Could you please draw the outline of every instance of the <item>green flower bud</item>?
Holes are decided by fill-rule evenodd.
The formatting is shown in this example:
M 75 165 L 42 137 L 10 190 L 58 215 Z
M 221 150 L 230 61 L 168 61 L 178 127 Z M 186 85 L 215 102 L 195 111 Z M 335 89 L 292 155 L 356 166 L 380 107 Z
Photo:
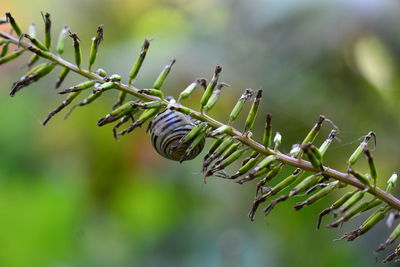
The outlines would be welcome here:
M 29 59 L 28 64 L 28 68 L 32 67 L 39 59 L 40 58 L 37 54 L 33 54 Z
M 368 148 L 365 148 L 364 151 L 365 155 L 366 154 L 368 161 L 369 168 L 370 170 L 370 174 L 373 181 L 374 186 L 376 186 L 377 175 L 377 171 L 375 166 L 373 158 Z
M 302 202 L 296 203 L 296 205 L 294 207 L 295 210 L 299 210 L 305 206 L 308 206 L 316 202 L 326 196 L 333 191 L 338 188 L 339 184 L 339 181 L 334 181 L 326 186 L 316 193 L 312 195 L 306 200 Z
M 199 85 L 200 85 L 205 88 L 206 86 L 206 81 L 204 78 L 200 78 L 190 84 L 188 87 L 183 90 L 180 94 L 177 102 L 179 103 L 180 101 L 188 98 Z
M 59 35 L 58 42 L 57 41 L 57 46 L 56 50 L 59 55 L 63 54 L 65 47 L 65 42 L 69 29 L 67 25 L 64 25 L 64 26 Z
M 389 194 L 392 194 L 397 185 L 397 181 L 398 177 L 397 173 L 393 173 L 389 179 L 387 183 L 388 184 L 386 190 Z
M 227 125 L 224 125 L 212 131 L 207 135 L 210 137 L 212 137 L 222 134 L 230 133 L 232 131 L 232 127 Z
M 364 139 L 361 143 L 353 153 L 350 157 L 348 161 L 348 164 L 350 167 L 354 165 L 360 157 L 364 150 L 367 146 L 369 141 L 372 136 L 375 138 L 376 138 L 376 136 L 374 132 L 369 132 L 364 138 Z
M 254 91 L 249 88 L 247 88 L 243 94 L 241 96 L 234 107 L 230 114 L 230 117 L 229 124 L 231 124 L 235 121 L 242 110 L 245 103 L 247 101 L 253 96 L 254 92 Z
M 203 132 L 203 131 L 207 125 L 206 123 L 199 123 L 194 127 L 181 139 L 177 145 L 178 146 L 184 143 L 190 142 L 191 141 L 196 138 L 199 134 Z
M 139 117 L 131 126 L 124 130 L 118 133 L 117 135 L 123 135 L 131 132 L 138 127 L 140 127 L 147 121 L 152 118 L 159 113 L 160 108 L 150 108 L 152 109 L 145 110 Z
M 320 115 L 318 122 L 317 122 L 305 138 L 302 143 L 302 144 L 311 143 L 314 141 L 320 130 L 322 124 L 325 119 L 326 118 L 322 115 Z
M 291 197 L 310 188 L 316 184 L 317 184 L 321 176 L 317 174 L 313 174 L 313 175 L 308 176 L 305 178 L 289 192 L 288 196 Z
M 145 39 L 143 44 L 142 47 L 141 52 L 139 56 L 133 65 L 129 73 L 129 84 L 133 83 L 132 82 L 136 77 L 142 65 L 147 53 L 150 43 L 150 41 L 146 39 Z
M 95 88 L 93 90 L 94 93 L 101 92 L 111 89 L 115 87 L 115 83 L 113 82 L 106 82 L 97 86 L 95 86 Z
M 204 107 L 204 111 L 206 111 L 206 112 L 212 109 L 212 108 L 215 104 L 220 96 L 221 90 L 224 86 L 231 86 L 225 83 L 221 82 L 216 86 L 218 87 L 214 90 L 207 103 Z
M 71 69 L 65 68 L 63 68 L 59 74 L 58 77 L 55 87 L 56 89 L 60 87 L 63 81 L 64 81 L 70 70 Z
M 222 69 L 219 65 L 217 65 L 213 76 L 210 82 L 207 86 L 204 93 L 203 94 L 200 102 L 201 108 L 201 112 L 203 112 L 204 107 L 207 103 L 213 92 L 215 87 L 216 87 L 220 73 Z
M 241 157 L 243 153 L 248 149 L 246 148 L 242 148 L 244 149 L 237 150 L 232 153 L 227 157 L 226 157 L 221 161 L 217 164 L 215 166 L 212 171 L 215 172 L 221 170 L 225 168 L 234 162 Z
M 188 148 L 186 150 L 184 154 L 179 161 L 181 163 L 186 160 L 187 160 L 194 148 L 195 148 L 205 139 L 207 132 L 207 127 L 206 127 L 201 130 L 201 131 L 194 139 L 190 144 Z
M 109 81 L 114 82 L 120 82 L 121 80 L 121 76 L 117 74 L 114 74 L 109 77 Z
M 69 32 L 69 35 L 73 40 L 74 53 L 75 57 L 75 63 L 79 69 L 82 62 L 82 55 L 80 43 L 80 40 L 76 33 Z
M 314 148 L 316 147 L 310 143 L 307 143 L 302 145 L 302 149 L 307 155 L 310 161 L 310 162 L 315 169 L 323 170 L 322 160 L 322 156 L 318 150 L 318 149 Z
M 0 53 L 0 59 L 7 55 L 7 54 L 9 50 L 9 43 L 5 43 L 3 47 L 2 48 L 1 52 Z
M 35 23 L 31 23 L 29 26 L 28 32 L 30 36 L 34 37 L 35 38 L 36 38 L 36 34 Z
M 64 90 L 60 91 L 59 94 L 63 94 L 72 92 L 81 91 L 90 88 L 96 84 L 97 82 L 98 81 L 90 80 L 78 84 L 74 86 Z M 98 89 L 97 91 L 99 91 Z
M 224 137 L 219 137 L 221 138 L 217 138 L 211 146 L 209 150 L 205 156 L 204 159 L 204 161 L 208 159 L 222 143 L 224 139 Z
M 17 35 L 20 36 L 22 33 L 22 31 L 18 24 L 17 24 L 15 20 L 12 16 L 10 12 L 8 12 L 4 15 L 6 15 L 7 20 L 11 25 Z
M 79 90 L 78 92 L 74 92 L 70 93 L 64 101 L 56 108 L 48 114 L 48 115 L 42 123 L 43 126 L 45 126 L 52 117 L 58 113 L 72 102 L 81 92 Z
M 29 46 L 28 48 L 27 46 L 27 49 L 41 57 L 49 60 L 53 60 L 53 57 L 51 53 L 41 50 L 33 46 Z
M 323 217 L 328 214 L 333 210 L 340 208 L 345 202 L 357 192 L 357 190 L 349 192 L 346 193 L 332 204 L 331 206 L 325 209 L 319 214 L 317 226 L 318 230 L 320 227 L 320 225 Z
M 268 149 L 271 144 L 272 138 L 272 126 L 271 119 L 272 121 L 272 116 L 269 112 L 266 116 L 266 121 L 263 138 L 263 144 L 265 149 Z
M 163 99 L 164 97 L 164 96 L 163 92 L 157 89 L 142 89 L 137 91 L 139 92 L 137 93 L 151 95 L 153 96 L 156 96 Z
M 153 86 L 154 89 L 160 89 L 164 83 L 168 75 L 169 74 L 172 67 L 176 61 L 173 57 L 168 65 L 166 65 L 157 78 Z
M 347 200 L 342 204 L 338 210 L 339 213 L 342 213 L 346 211 L 350 208 L 352 207 L 359 201 L 364 197 L 365 193 L 365 191 L 357 191 Z
M 369 177 L 363 175 L 357 172 L 350 168 L 349 169 L 348 167 L 347 172 L 352 175 L 356 178 L 362 183 L 367 186 L 370 186 L 370 181 Z
M 253 103 L 251 107 L 248 115 L 246 119 L 245 128 L 244 132 L 249 132 L 252 128 L 254 124 L 258 109 L 262 95 L 262 89 L 259 89 L 257 92 L 256 98 L 255 98 Z
M 113 122 L 119 119 L 123 116 L 129 113 L 133 113 L 132 112 L 135 108 L 135 103 L 134 101 L 130 101 L 122 105 L 108 114 L 104 117 L 98 120 L 97 124 L 98 126 L 102 126 L 109 123 Z
M 45 35 L 44 37 L 45 41 L 45 45 L 48 51 L 50 49 L 51 45 L 51 27 L 52 21 L 51 23 L 51 18 L 50 14 L 46 12 L 44 15 L 42 12 L 42 16 L 45 24 Z
M 37 66 L 30 71 L 16 82 L 14 83 L 10 92 L 10 96 L 14 96 L 16 92 L 29 85 L 50 73 L 55 67 L 56 65 L 52 63 L 48 63 L 46 64 L 41 64 Z
M 24 50 L 26 49 L 20 49 L 22 50 L 18 50 L 5 56 L 0 57 L 0 65 L 4 64 L 13 60 L 17 58 L 26 51 Z
M 224 151 L 233 144 L 235 140 L 233 138 L 230 137 L 224 138 L 222 142 L 215 150 L 211 155 L 207 157 L 208 153 L 203 163 L 203 169 L 202 171 L 204 172 L 212 162 L 214 160 L 220 156 L 221 156 Z
M 46 51 L 48 51 L 48 48 L 44 45 L 46 44 L 41 43 L 39 40 L 33 37 L 28 34 L 22 34 L 21 39 L 23 38 L 27 38 L 32 44 L 41 50 Z
M 338 226 L 343 224 L 343 223 L 348 221 L 355 216 L 361 213 L 369 210 L 381 204 L 382 202 L 381 200 L 377 199 L 373 199 L 367 202 L 360 202 L 356 204 L 355 204 L 353 208 L 349 209 L 344 213 L 342 217 L 341 217 L 337 220 L 329 225 L 329 227 L 334 228 L 338 227 Z
M 97 29 L 97 32 L 96 37 L 92 38 L 92 40 L 89 58 L 89 71 L 91 71 L 91 69 L 96 59 L 98 51 L 98 48 L 100 44 L 103 39 L 103 31 L 104 27 L 103 25 L 99 25 Z
M 337 131 L 336 130 L 332 130 L 329 135 L 327 139 L 324 142 L 319 148 L 320 149 L 318 149 L 320 153 L 322 156 L 324 155 L 331 144 L 337 133 Z
M 371 229 L 379 222 L 384 218 L 386 214 L 389 209 L 388 207 L 384 207 L 377 210 L 368 217 L 359 228 L 354 231 L 349 232 L 344 234 L 339 240 L 340 240 L 344 239 L 348 241 L 352 241 L 358 237 L 369 231 Z
M 300 169 L 296 169 L 292 174 L 273 187 L 269 189 L 266 193 L 263 194 L 259 197 L 253 202 L 252 208 L 248 215 L 252 222 L 254 220 L 254 216 L 260 204 L 266 201 L 270 197 L 275 195 L 280 192 L 286 188 L 298 179 L 304 172 Z
M 400 225 L 399 223 L 390 235 L 389 238 L 384 242 L 386 243 L 381 244 L 376 251 L 377 252 L 384 250 L 387 246 L 391 245 L 400 235 Z
M 98 69 L 97 69 L 95 73 L 96 73 L 100 76 L 102 77 L 106 77 L 107 74 L 105 70 L 100 68 Z

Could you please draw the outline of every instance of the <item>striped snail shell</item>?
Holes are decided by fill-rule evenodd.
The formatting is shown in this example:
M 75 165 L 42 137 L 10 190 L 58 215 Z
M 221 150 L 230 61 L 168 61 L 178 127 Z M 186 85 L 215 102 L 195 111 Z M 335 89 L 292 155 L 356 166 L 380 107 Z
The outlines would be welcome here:
M 186 150 L 190 144 L 188 143 L 183 143 L 179 144 L 179 142 L 196 124 L 191 118 L 186 115 L 176 111 L 167 109 L 165 111 L 161 112 L 154 117 L 149 126 L 149 130 L 152 144 L 157 153 L 168 159 L 176 161 L 180 161 Z M 196 157 L 202 150 L 204 148 L 205 140 L 204 140 L 195 147 L 187 157 L 186 160 L 190 160 Z

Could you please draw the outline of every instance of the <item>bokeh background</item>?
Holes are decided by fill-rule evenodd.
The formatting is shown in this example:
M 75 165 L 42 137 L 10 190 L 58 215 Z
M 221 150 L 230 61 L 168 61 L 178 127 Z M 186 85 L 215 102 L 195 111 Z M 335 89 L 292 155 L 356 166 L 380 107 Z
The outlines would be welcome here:
M 255 191 L 255 182 L 241 185 L 211 177 L 205 185 L 200 172 L 201 158 L 182 164 L 165 160 L 155 153 L 144 130 L 138 130 L 116 142 L 111 136 L 111 127 L 98 128 L 94 122 L 109 111 L 117 92 L 109 92 L 93 104 L 75 110 L 68 120 L 62 120 L 63 114 L 58 115 L 44 128 L 39 123 L 62 99 L 53 89 L 56 73 L 24 90 L 13 98 L 7 97 L 11 84 L 27 71 L 24 65 L 28 58 L 24 57 L 0 69 L 0 266 L 97 266 L 362 266 L 377 266 L 385 253 L 376 256 L 371 251 L 391 233 L 383 224 L 352 243 L 333 242 L 342 232 L 353 229 L 363 220 L 363 215 L 339 230 L 316 229 L 316 215 L 334 200 L 333 196 L 299 212 L 291 209 L 296 200 L 282 204 L 266 218 L 259 215 L 252 224 L 247 217 Z M 79 34 L 86 55 L 97 26 L 104 23 L 105 35 L 96 66 L 105 68 L 109 74 L 119 73 L 125 78 L 139 51 L 144 38 L 155 37 L 136 83 L 137 87 L 149 87 L 170 58 L 177 57 L 177 62 L 165 85 L 166 94 L 175 96 L 197 77 L 210 77 L 217 63 L 224 68 L 220 79 L 232 85 L 223 92 L 223 98 L 210 114 L 223 122 L 244 88 L 264 87 L 264 97 L 254 133 L 255 138 L 261 138 L 265 112 L 272 112 L 274 129 L 283 135 L 282 151 L 288 152 L 292 144 L 301 141 L 320 114 L 324 114 L 340 128 L 340 142 L 334 142 L 326 163 L 343 171 L 348 157 L 357 145 L 361 136 L 373 129 L 379 137 L 375 151 L 380 177 L 379 184 L 384 187 L 388 177 L 400 167 L 400 150 L 398 144 L 400 129 L 399 95 L 400 5 L 397 1 L 359 0 L 310 1 L 278 0 L 219 1 L 139 0 L 68 0 L 1 0 L 0 13 L 11 12 L 25 30 L 31 22 L 36 22 L 39 33 L 42 27 L 40 11 L 51 12 L 53 20 L 54 42 L 63 23 Z M 72 86 L 82 80 L 71 74 L 63 85 Z M 186 104 L 196 107 L 201 93 L 197 92 Z M 320 143 L 332 128 L 325 123 Z M 73 60 L 70 47 L 64 57 Z M 235 124 L 240 130 L 243 126 L 243 118 Z M 358 163 L 359 170 L 365 170 L 365 163 Z

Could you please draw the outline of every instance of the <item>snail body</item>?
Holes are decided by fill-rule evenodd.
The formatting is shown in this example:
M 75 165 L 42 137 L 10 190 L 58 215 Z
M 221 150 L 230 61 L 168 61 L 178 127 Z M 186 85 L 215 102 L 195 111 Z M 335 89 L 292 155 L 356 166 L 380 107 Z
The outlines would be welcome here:
M 154 117 L 149 126 L 149 131 L 152 145 L 158 154 L 168 159 L 176 161 L 180 161 L 190 144 L 184 142 L 180 142 L 181 139 L 197 125 L 191 118 L 186 115 L 176 111 L 167 109 L 165 111 L 161 112 Z M 185 158 L 185 160 L 190 160 L 195 158 L 202 150 L 204 148 L 205 140 L 202 140 Z

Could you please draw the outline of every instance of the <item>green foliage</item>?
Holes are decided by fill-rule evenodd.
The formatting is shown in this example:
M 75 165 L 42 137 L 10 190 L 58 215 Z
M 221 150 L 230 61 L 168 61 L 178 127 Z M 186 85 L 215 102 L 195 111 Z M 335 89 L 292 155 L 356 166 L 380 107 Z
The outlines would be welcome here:
M 56 49 L 58 56 L 51 51 L 51 25 L 50 14 L 43 15 L 45 25 L 44 44 L 37 39 L 33 30 L 28 34 L 24 34 L 10 13 L 6 13 L 6 21 L 10 23 L 18 37 L 0 31 L 2 48 L 0 64 L 8 63 L 28 51 L 33 53 L 34 59 L 30 58 L 29 65 L 33 67 L 30 71 L 13 84 L 10 95 L 14 96 L 19 91 L 46 76 L 57 67 L 62 68 L 55 88 L 58 88 L 69 73 L 73 72 L 87 79 L 72 87 L 59 91 L 60 94 L 70 93 L 66 99 L 43 120 L 43 126 L 55 115 L 71 103 L 83 92 L 93 87 L 93 92 L 75 106 L 88 105 L 102 96 L 104 91 L 115 90 L 120 92 L 115 105 L 111 108 L 109 113 L 98 121 L 98 127 L 118 120 L 113 129 L 114 137 L 122 136 L 143 125 L 165 110 L 182 113 L 193 122 L 193 126 L 178 142 L 175 148 L 179 153 L 178 157 L 172 158 L 181 162 L 188 159 L 194 150 L 208 138 L 216 139 L 203 161 L 203 172 L 205 177 L 212 176 L 234 180 L 242 176 L 236 183 L 242 184 L 263 176 L 257 185 L 256 194 L 249 216 L 253 220 L 258 207 L 271 197 L 276 196 L 264 210 L 264 215 L 268 215 L 277 204 L 304 193 L 308 196 L 304 201 L 296 203 L 295 210 L 311 205 L 343 187 L 352 187 L 328 208 L 321 212 L 318 222 L 318 227 L 323 216 L 333 211 L 339 218 L 328 226 L 336 227 L 356 216 L 370 210 L 375 209 L 359 228 L 344 235 L 340 238 L 351 241 L 369 231 L 384 218 L 398 215 L 400 208 L 400 201 L 391 194 L 397 183 L 397 173 L 388 180 L 388 189 L 382 190 L 375 185 L 379 176 L 371 152 L 367 147 L 370 139 L 376 135 L 372 132 L 368 133 L 349 159 L 347 173 L 340 172 L 324 165 L 324 157 L 337 133 L 336 129 L 331 132 L 323 144 L 318 149 L 315 142 L 325 117 L 320 116 L 318 121 L 301 143 L 294 145 L 291 153 L 286 154 L 279 151 L 279 147 L 282 142 L 282 136 L 277 132 L 272 143 L 272 116 L 268 113 L 262 144 L 253 139 L 251 131 L 255 122 L 263 90 L 258 90 L 254 97 L 252 89 L 246 89 L 230 114 L 228 123 L 222 123 L 205 114 L 217 103 L 225 83 L 218 82 L 222 69 L 218 64 L 209 83 L 202 78 L 197 79 L 182 91 L 177 102 L 165 97 L 161 88 L 169 74 L 174 63 L 175 59 L 165 66 L 151 88 L 139 89 L 132 85 L 135 80 L 144 60 L 151 41 L 145 40 L 138 58 L 134 63 L 128 76 L 128 84 L 122 83 L 119 74 L 107 76 L 103 70 L 92 72 L 92 68 L 98 55 L 99 44 L 103 39 L 103 25 L 98 26 L 97 35 L 92 40 L 89 58 L 89 70 L 82 69 L 82 55 L 80 39 L 76 33 L 68 32 L 73 41 L 75 64 L 60 57 L 64 50 L 68 26 L 62 29 Z M 205 87 L 200 103 L 200 112 L 182 105 L 180 101 L 188 98 L 199 85 Z M 239 131 L 231 126 L 240 114 L 245 103 L 253 97 L 253 102 L 246 118 L 243 132 Z M 355 170 L 354 166 L 364 153 L 367 157 L 370 173 L 363 174 Z M 289 167 L 296 167 L 293 173 L 272 187 L 264 186 Z M 400 231 L 396 228 L 385 243 L 377 249 L 381 251 L 396 240 Z M 241 161 L 241 166 L 231 176 L 224 169 Z M 398 246 L 395 251 L 386 258 L 383 262 L 394 261 L 400 254 Z M 131 120 L 132 124 L 118 133 L 117 129 Z M 11 52 L 7 49 L 11 45 L 16 45 L 18 50 Z M 38 58 L 45 59 L 47 63 L 36 64 Z M 133 96 L 135 100 L 126 100 L 127 95 Z M 286 194 L 280 194 L 286 189 L 291 190 Z M 160 129 L 159 136 L 166 134 Z M 302 159 L 305 154 L 310 161 Z M 185 149 L 181 150 L 181 145 L 185 145 Z M 373 197 L 369 200 L 365 200 L 369 196 Z

